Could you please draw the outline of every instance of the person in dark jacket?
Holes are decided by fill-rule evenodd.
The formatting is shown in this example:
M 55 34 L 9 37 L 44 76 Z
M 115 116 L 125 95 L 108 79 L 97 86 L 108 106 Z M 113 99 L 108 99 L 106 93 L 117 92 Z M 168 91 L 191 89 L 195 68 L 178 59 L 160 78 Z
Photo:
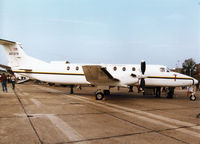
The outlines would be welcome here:
M 1 76 L 1 80 L 2 88 L 3 92 L 7 92 L 7 78 L 5 74 L 3 73 Z

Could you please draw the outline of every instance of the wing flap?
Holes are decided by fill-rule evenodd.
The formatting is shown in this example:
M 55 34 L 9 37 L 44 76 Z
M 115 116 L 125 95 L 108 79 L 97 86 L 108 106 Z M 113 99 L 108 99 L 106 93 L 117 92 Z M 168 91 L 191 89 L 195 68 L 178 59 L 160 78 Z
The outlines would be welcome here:
M 89 81 L 92 84 L 98 85 L 105 84 L 103 85 L 110 84 L 115 84 L 119 82 L 119 80 L 113 77 L 106 69 L 106 68 L 103 67 L 98 65 L 85 65 L 87 66 L 83 66 L 83 70 L 86 78 L 88 82 Z

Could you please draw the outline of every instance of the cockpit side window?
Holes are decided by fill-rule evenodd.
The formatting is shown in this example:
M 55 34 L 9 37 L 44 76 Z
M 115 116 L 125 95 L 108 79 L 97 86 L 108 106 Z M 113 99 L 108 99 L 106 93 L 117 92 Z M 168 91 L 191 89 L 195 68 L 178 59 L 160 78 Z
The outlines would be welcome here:
M 161 67 L 160 70 L 160 72 L 165 72 L 165 68 Z

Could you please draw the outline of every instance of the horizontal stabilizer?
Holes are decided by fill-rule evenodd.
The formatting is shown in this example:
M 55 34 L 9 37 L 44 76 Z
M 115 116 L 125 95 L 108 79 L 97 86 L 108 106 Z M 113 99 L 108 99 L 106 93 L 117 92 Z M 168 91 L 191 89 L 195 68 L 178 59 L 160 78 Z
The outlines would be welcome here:
M 28 72 L 26 71 L 32 71 L 32 69 L 18 69 L 20 70 Z
M 7 70 L 11 70 L 11 67 L 4 65 L 0 64 L 0 67 Z
M 0 39 L 0 44 L 5 45 L 12 45 L 17 43 L 15 42 L 6 40 Z

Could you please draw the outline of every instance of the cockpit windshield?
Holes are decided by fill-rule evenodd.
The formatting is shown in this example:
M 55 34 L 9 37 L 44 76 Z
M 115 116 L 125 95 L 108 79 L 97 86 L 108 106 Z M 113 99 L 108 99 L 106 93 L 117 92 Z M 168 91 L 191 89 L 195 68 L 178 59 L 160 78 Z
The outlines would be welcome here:
M 160 72 L 170 72 L 170 69 L 169 68 L 161 67 L 160 70 Z

